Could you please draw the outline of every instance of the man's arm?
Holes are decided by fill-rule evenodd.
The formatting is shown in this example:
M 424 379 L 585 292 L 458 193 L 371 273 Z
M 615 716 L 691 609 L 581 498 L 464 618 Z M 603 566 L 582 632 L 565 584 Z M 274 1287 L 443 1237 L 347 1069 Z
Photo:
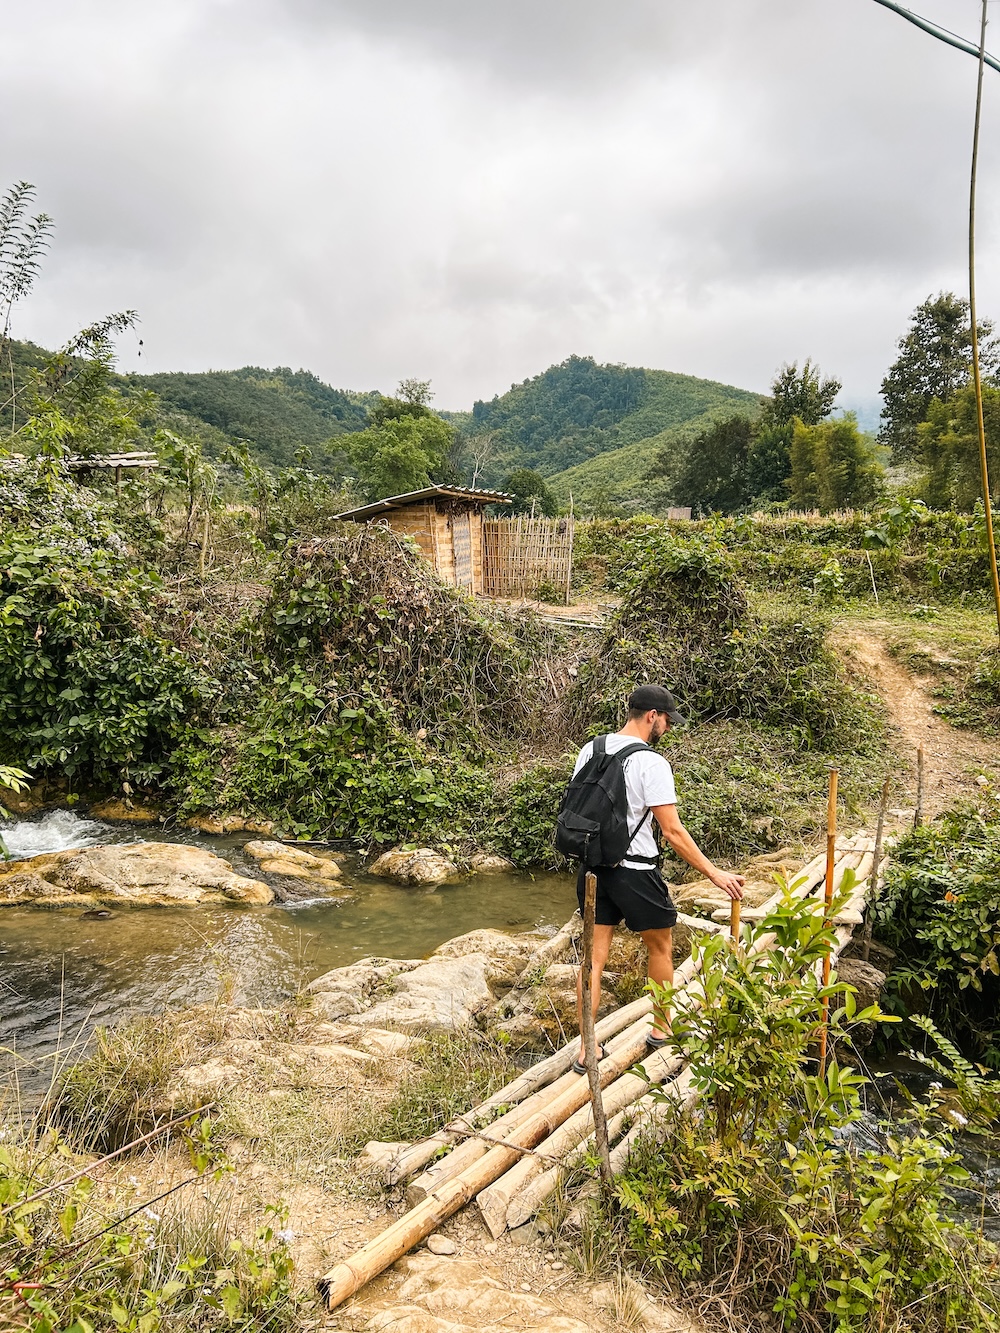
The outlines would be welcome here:
M 694 868 L 702 873 L 734 900 L 742 899 L 742 889 L 746 877 L 719 869 L 704 854 L 680 821 L 675 804 L 652 807 L 652 812 L 672 850 Z

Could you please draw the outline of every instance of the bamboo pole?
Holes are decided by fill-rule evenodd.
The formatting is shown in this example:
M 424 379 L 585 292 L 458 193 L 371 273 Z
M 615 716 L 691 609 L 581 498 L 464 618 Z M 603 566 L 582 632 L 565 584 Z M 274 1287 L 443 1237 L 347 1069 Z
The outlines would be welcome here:
M 917 788 L 913 822 L 913 827 L 915 831 L 923 823 L 924 781 L 924 746 L 922 742 L 918 745 L 917 754 Z
M 870 883 L 874 894 L 878 893 L 885 816 L 887 812 L 892 777 L 887 775 L 882 788 L 876 832 Z M 870 901 L 867 907 L 866 917 L 862 940 L 862 961 L 869 961 L 873 929 L 873 909 L 874 903 Z
M 824 903 L 825 916 L 829 916 L 834 890 L 834 872 L 837 818 L 837 792 L 839 769 L 834 765 L 830 770 L 828 794 L 826 872 Z M 827 1053 L 827 1033 L 829 1002 L 828 998 L 824 996 L 821 1006 L 819 1049 L 819 1069 L 821 1078 L 825 1072 Z M 825 988 L 829 981 L 831 964 L 829 952 L 823 962 L 822 975 L 822 983 Z
M 533 1148 L 586 1102 L 590 1095 L 589 1086 L 583 1078 L 576 1078 L 575 1083 L 510 1134 L 508 1143 L 494 1147 L 468 1169 L 444 1184 L 348 1260 L 337 1265 L 319 1280 L 319 1287 L 330 1309 L 334 1308 L 419 1242 L 511 1167 L 522 1155 L 520 1149 Z M 628 1047 L 605 1060 L 601 1072 L 601 1084 L 612 1082 L 635 1058 Z
M 583 958 L 581 968 L 581 1027 L 585 1056 L 585 1063 L 590 1091 L 600 1176 L 605 1189 L 610 1190 L 612 1183 L 606 1114 L 604 1109 L 598 1063 L 593 998 L 593 949 L 596 909 L 597 877 L 592 871 L 585 874 L 585 897 L 583 923 Z
M 568 1164 L 554 1165 L 544 1170 L 544 1157 L 515 1167 L 477 1199 L 487 1225 L 496 1227 L 498 1203 L 507 1198 L 506 1223 L 508 1227 L 518 1226 L 532 1216 L 569 1170 Z M 642 1104 L 649 1082 L 657 1082 L 657 1066 L 654 1061 L 666 1061 L 671 1058 L 665 1051 L 644 1061 L 643 1066 L 649 1076 L 648 1080 L 639 1080 L 627 1073 L 610 1085 L 604 1095 L 605 1104 L 617 1112 L 613 1123 L 631 1107 Z M 871 853 L 860 850 L 861 839 L 855 838 L 846 845 L 837 861 L 834 879 L 835 890 L 839 887 L 849 869 L 866 875 Z M 792 891 L 795 898 L 806 899 L 822 882 L 825 857 L 821 855 L 809 865 L 816 868 L 813 874 L 802 876 L 794 882 Z M 547 1159 L 566 1149 L 562 1136 L 571 1127 L 569 1121 L 538 1147 Z M 678 969 L 679 988 L 686 988 L 696 979 L 693 962 L 690 958 Z M 750 953 L 759 954 L 774 947 L 776 934 L 769 932 L 753 941 Z M 508 1185 L 509 1176 L 515 1182 L 526 1181 L 520 1191 L 512 1195 Z M 612 1172 L 616 1174 L 620 1169 L 616 1148 L 611 1153 Z M 772 910 L 783 898 L 779 891 L 768 901 Z M 671 1089 L 683 1083 L 683 1073 Z M 698 1004 L 700 998 L 695 991 L 693 1001 Z M 667 1077 L 668 1070 L 659 1075 Z
M 562 1158 L 582 1141 L 590 1139 L 600 1154 L 602 1150 L 597 1138 L 593 1113 L 596 1101 L 580 1108 L 539 1145 L 539 1152 L 545 1156 L 525 1157 L 479 1195 L 477 1201 L 481 1216 L 495 1240 L 506 1229 L 519 1225 L 520 1221 L 512 1219 L 510 1210 L 516 1197 L 519 1201 L 516 1217 L 524 1221 L 532 1214 L 523 1212 L 523 1193 L 535 1178 L 549 1169 L 557 1169 L 550 1159 Z M 642 1063 L 643 1075 L 626 1071 L 605 1089 L 601 1102 L 605 1115 L 605 1134 L 610 1140 L 610 1125 L 607 1117 L 616 1117 L 647 1091 L 651 1084 L 661 1083 L 682 1067 L 682 1059 L 663 1050 L 649 1055 Z M 602 1180 L 605 1189 L 612 1179 L 610 1155 L 608 1148 L 608 1177 Z
M 471 1131 L 489 1124 L 497 1107 L 514 1105 L 515 1109 L 491 1123 L 491 1134 L 495 1134 L 502 1125 L 516 1123 L 517 1104 L 541 1090 L 567 1071 L 575 1058 L 578 1047 L 578 1038 L 574 1038 L 553 1055 L 538 1063 L 469 1112 L 455 1119 L 435 1134 L 403 1149 L 392 1160 L 386 1173 L 386 1183 L 391 1186 L 399 1183 L 431 1161 L 441 1150 L 461 1141 Z M 652 999 L 644 996 L 603 1019 L 596 1026 L 597 1039 L 603 1042 L 621 1033 L 652 1012 Z M 443 1158 L 439 1165 L 443 1169 L 452 1158 Z
M 977 428 L 982 492 L 993 597 L 998 631 L 1000 635 L 1000 575 L 998 569 L 986 443 L 978 328 L 977 323 L 975 233 L 978 157 L 981 121 L 988 0 L 982 0 L 979 60 L 970 179 L 968 255 L 970 323 L 971 333 L 973 382 L 977 413 Z
M 491 1148 L 468 1169 L 444 1184 L 349 1260 L 341 1263 L 322 1278 L 319 1285 L 331 1310 L 391 1263 L 516 1164 L 526 1148 L 534 1148 L 587 1103 L 591 1088 L 578 1078 L 509 1135 L 507 1143 Z M 613 1083 L 633 1060 L 636 1041 L 645 1041 L 643 1018 L 623 1037 L 618 1050 L 601 1064 L 600 1080 L 603 1087 Z M 775 936 L 770 933 L 754 942 L 754 953 L 773 946 Z M 856 850 L 846 851 L 840 862 L 844 872 L 849 862 L 865 855 Z M 795 896 L 804 896 L 809 890 L 809 875 L 796 882 Z M 685 967 L 686 985 L 693 977 L 693 967 Z M 850 938 L 850 930 L 841 933 Z
M 730 906 L 730 932 L 731 938 L 735 941 L 739 941 L 740 933 L 741 899 L 732 899 Z
M 649 996 L 627 1008 L 641 1008 L 639 1015 L 613 1042 L 609 1041 L 605 1058 L 599 1065 L 602 1085 L 616 1078 L 642 1055 L 646 1048 L 645 1039 L 653 1006 Z M 421 1197 L 433 1192 L 444 1181 L 455 1177 L 488 1151 L 489 1146 L 480 1138 L 470 1138 L 418 1177 L 407 1191 L 407 1202 L 414 1205 Z M 570 1073 L 534 1093 L 527 1114 L 522 1106 L 515 1108 L 493 1122 L 489 1127 L 489 1138 L 506 1138 L 528 1118 L 554 1101 L 569 1087 L 579 1083 L 583 1076 Z M 694 974 L 694 964 L 688 960 L 678 971 L 678 984 L 686 984 Z M 579 1043 L 579 1037 L 570 1044 L 574 1059 Z M 597 1037 L 601 1038 L 601 1024 L 595 1030 Z M 475 1111 L 465 1118 L 472 1120 Z

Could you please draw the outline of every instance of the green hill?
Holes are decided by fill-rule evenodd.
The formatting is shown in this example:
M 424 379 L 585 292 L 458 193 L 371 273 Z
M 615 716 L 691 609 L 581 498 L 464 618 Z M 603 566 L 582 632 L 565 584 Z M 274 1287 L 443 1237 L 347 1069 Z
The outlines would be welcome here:
M 544 474 L 561 499 L 571 492 L 589 505 L 604 495 L 613 503 L 635 498 L 643 490 L 642 479 L 658 448 L 676 436 L 678 445 L 715 417 L 739 410 L 752 413 L 759 411 L 760 395 L 728 385 L 666 371 L 598 364 L 592 358 L 574 356 L 488 402 L 476 402 L 471 414 L 452 414 L 451 419 L 471 437 L 492 436 L 492 453 L 480 474 L 486 484 L 498 484 L 515 467 L 530 467 Z
M 570 496 L 584 508 L 627 505 L 645 497 L 648 488 L 642 480 L 659 448 L 674 443 L 680 460 L 686 440 L 713 418 L 738 410 L 757 412 L 760 402 L 758 394 L 716 382 L 660 370 L 599 364 L 591 357 L 573 356 L 487 402 L 477 401 L 470 412 L 441 413 L 463 436 L 454 461 L 470 481 L 475 467 L 479 485 L 500 485 L 514 468 L 532 468 L 543 474 L 560 500 Z M 316 468 L 338 471 L 348 465 L 336 442 L 339 436 L 362 429 L 377 395 L 335 389 L 307 370 L 247 367 L 231 371 L 179 372 L 116 376 L 113 381 L 126 392 L 155 394 L 144 430 L 166 427 L 184 436 L 198 439 L 209 456 L 218 457 L 229 444 L 244 440 L 257 460 L 274 467 L 289 465 L 300 445 L 313 448 Z M 30 343 L 12 343 L 15 379 L 22 381 L 50 355 Z
M 198 432 L 214 454 L 220 447 L 238 440 L 247 441 L 259 459 L 278 467 L 292 462 L 297 448 L 303 445 L 315 448 L 332 438 L 365 427 L 367 406 L 377 395 L 351 393 L 332 388 L 310 372 L 280 367 L 270 370 L 257 367 L 246 367 L 233 371 L 128 375 L 127 384 L 155 392 L 168 416 L 176 416 L 178 428 L 196 423 L 210 429 Z

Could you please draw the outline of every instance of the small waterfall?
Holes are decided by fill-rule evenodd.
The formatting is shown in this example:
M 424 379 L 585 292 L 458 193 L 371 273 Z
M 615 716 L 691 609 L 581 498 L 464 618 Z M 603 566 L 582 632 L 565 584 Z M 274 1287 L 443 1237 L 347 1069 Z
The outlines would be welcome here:
M 107 840 L 111 830 L 101 821 L 85 818 L 67 810 L 56 810 L 43 815 L 40 819 L 10 822 L 0 827 L 0 833 L 12 859 L 19 860 L 46 853 L 93 845 Z

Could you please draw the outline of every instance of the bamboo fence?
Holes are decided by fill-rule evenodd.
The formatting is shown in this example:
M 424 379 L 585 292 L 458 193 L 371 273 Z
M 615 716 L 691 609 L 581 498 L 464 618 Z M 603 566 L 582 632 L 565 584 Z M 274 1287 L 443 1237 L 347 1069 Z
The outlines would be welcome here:
M 395 1184 L 414 1176 L 405 1196 L 411 1209 L 371 1242 L 321 1278 L 320 1287 L 332 1310 L 475 1198 L 493 1236 L 530 1220 L 584 1153 L 593 1150 L 594 1120 L 589 1079 L 569 1069 L 580 1045 L 576 1037 L 555 1054 L 538 1063 L 487 1100 L 425 1140 L 401 1149 L 386 1167 L 386 1181 Z M 606 1051 L 597 1071 L 610 1141 L 617 1141 L 610 1158 L 613 1173 L 622 1171 L 637 1139 L 664 1118 L 666 1102 L 649 1095 L 650 1087 L 667 1083 L 672 1101 L 688 1102 L 696 1095 L 680 1059 L 666 1050 L 649 1054 L 645 1039 L 651 1025 L 652 998 L 645 996 L 607 1016 L 596 1025 L 595 1036 Z M 849 870 L 855 874 L 854 893 L 833 922 L 837 932 L 836 955 L 849 940 L 864 908 L 875 843 L 865 832 L 848 841 L 835 843 L 831 888 L 836 894 Z M 790 891 L 802 900 L 827 887 L 827 854 L 822 853 L 801 870 Z M 690 958 L 676 969 L 675 986 L 689 989 L 694 1004 L 702 994 L 694 962 Z M 746 920 L 762 919 L 783 900 L 780 890 L 759 908 L 745 911 Z M 775 947 L 776 935 L 768 932 L 752 941 L 750 953 L 759 954 Z
M 483 591 L 487 596 L 506 597 L 534 597 L 541 591 L 556 590 L 569 604 L 574 526 L 573 516 L 553 519 L 520 515 L 512 518 L 486 519 L 483 523 Z

